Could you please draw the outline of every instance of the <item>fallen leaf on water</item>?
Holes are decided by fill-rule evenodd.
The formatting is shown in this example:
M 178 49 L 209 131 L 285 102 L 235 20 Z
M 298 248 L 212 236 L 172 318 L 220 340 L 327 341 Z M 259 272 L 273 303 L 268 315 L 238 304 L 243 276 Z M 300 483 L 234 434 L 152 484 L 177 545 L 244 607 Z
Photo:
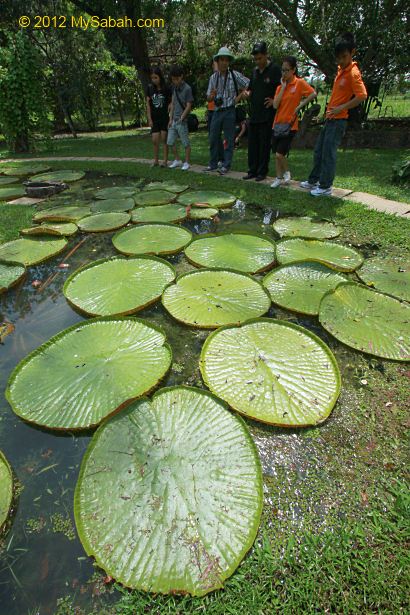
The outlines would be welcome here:
M 14 332 L 15 328 L 13 324 L 7 321 L 4 321 L 4 322 L 0 324 L 0 343 L 2 343 L 6 337 L 10 334 Z
M 34 280 L 31 285 L 32 285 L 32 287 L 36 288 L 40 286 L 41 285 L 41 281 L 39 280 Z

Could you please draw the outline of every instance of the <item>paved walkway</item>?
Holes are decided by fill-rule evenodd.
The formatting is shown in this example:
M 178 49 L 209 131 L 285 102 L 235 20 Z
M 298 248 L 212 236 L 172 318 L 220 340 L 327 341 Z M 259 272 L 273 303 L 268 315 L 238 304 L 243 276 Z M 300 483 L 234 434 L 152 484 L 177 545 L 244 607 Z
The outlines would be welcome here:
M 334 187 L 332 196 L 338 198 L 344 198 L 361 204 L 371 209 L 408 218 L 410 219 L 410 204 L 391 200 L 367 193 L 353 191 Z M 24 161 L 94 161 L 117 162 L 126 162 L 147 164 L 151 164 L 153 161 L 144 158 L 124 157 L 73 157 L 57 156 L 55 157 L 46 157 L 24 158 Z M 43 199 L 34 199 L 23 197 L 10 202 L 18 204 L 33 204 Z M 240 180 L 245 172 L 232 171 L 226 177 Z M 298 182 L 292 180 L 287 188 L 283 188 L 307 192 L 300 188 Z M 189 171 L 203 173 L 203 165 L 192 165 Z M 273 177 L 269 177 L 261 183 L 269 185 L 273 181 Z M 1 162 L 12 162 L 21 161 L 21 159 L 15 159 L 9 158 Z M 225 178 L 221 177 L 221 182 Z

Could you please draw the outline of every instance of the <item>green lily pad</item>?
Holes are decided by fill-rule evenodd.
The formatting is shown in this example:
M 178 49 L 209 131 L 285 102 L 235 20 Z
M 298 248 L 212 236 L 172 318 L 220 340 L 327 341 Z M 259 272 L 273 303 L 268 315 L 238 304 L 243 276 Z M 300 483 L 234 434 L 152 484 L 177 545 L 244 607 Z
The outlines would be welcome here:
M 73 182 L 82 179 L 85 175 L 85 171 L 63 170 L 59 170 L 57 171 L 52 171 L 35 175 L 31 177 L 31 181 L 52 181 Z
M 410 305 L 394 298 L 353 282 L 345 282 L 324 296 L 320 305 L 319 320 L 323 327 L 337 339 L 347 345 L 365 353 L 388 359 L 400 361 L 410 361 Z
M 73 223 L 67 222 L 69 223 L 43 223 L 40 225 L 20 230 L 21 235 L 43 235 L 66 236 L 71 236 L 77 233 L 78 229 L 77 225 Z
M 290 217 L 288 218 L 281 218 L 274 223 L 273 226 L 274 230 L 282 237 L 295 237 L 319 239 L 329 239 L 339 236 L 341 232 L 341 228 L 336 226 L 330 222 L 322 221 L 314 221 L 309 217 Z
M 96 213 L 115 212 L 124 212 L 129 211 L 133 209 L 135 205 L 133 198 L 129 197 L 130 198 L 124 198 L 118 199 L 114 198 L 99 200 L 93 202 L 90 207 L 91 211 Z
M 0 176 L 0 186 L 11 184 L 13 184 L 21 181 L 22 180 L 18 177 L 6 176 Z
M 318 315 L 320 302 L 325 293 L 334 288 L 340 283 L 348 280 L 345 276 L 331 269 L 320 263 L 308 261 L 301 261 L 280 267 L 268 273 L 263 280 L 263 285 L 268 291 L 274 303 L 286 309 L 310 315 Z
M 353 271 L 363 263 L 363 256 L 357 251 L 349 247 L 328 241 L 312 240 L 297 238 L 284 240 L 277 243 L 277 249 L 276 253 L 279 264 L 286 264 L 299 261 L 308 260 L 320 262 L 335 270 L 347 272 Z
M 24 163 L 9 165 L 6 167 L 1 166 L 1 172 L 6 175 L 25 176 L 42 173 L 47 171 L 51 168 L 46 165 L 26 162 Z
M 173 193 L 181 193 L 189 189 L 189 185 L 182 185 L 169 181 L 171 182 L 152 182 L 146 185 L 143 189 L 144 191 L 159 190 L 164 190 Z
M 113 238 L 113 246 L 120 252 L 127 255 L 144 254 L 172 254 L 180 252 L 192 239 L 192 234 L 187 230 L 178 226 L 170 224 L 153 224 L 141 224 L 135 227 L 118 232 Z
M 106 417 L 117 412 L 133 400 L 153 389 L 167 372 L 171 363 L 172 353 L 161 330 L 146 322 L 132 317 L 93 319 L 73 325 L 50 339 L 21 361 L 11 374 L 6 391 L 6 397 L 15 413 L 25 420 L 52 429 L 72 430 L 89 428 L 98 424 Z
M 232 574 L 254 542 L 260 521 L 262 506 L 262 473 L 255 446 L 243 422 L 229 412 L 221 401 L 202 390 L 185 387 L 176 387 L 160 390 L 151 400 L 145 399 L 136 402 L 124 412 L 103 423 L 94 436 L 83 459 L 74 498 L 74 510 L 77 530 L 85 550 L 107 574 L 128 587 L 163 594 L 188 593 L 198 597 L 223 586 L 223 582 Z
M 285 321 L 265 318 L 251 320 L 239 327 L 224 327 L 211 334 L 206 340 L 201 353 L 200 368 L 205 384 L 219 397 L 240 413 L 264 423 L 287 427 L 299 427 L 313 425 L 323 422 L 330 414 L 339 395 L 341 384 L 340 372 L 332 352 L 318 337 L 302 327 Z
M 224 208 L 232 206 L 237 201 L 237 197 L 231 194 L 221 191 L 216 191 L 200 190 L 198 191 L 194 191 L 186 192 L 178 197 L 178 202 L 185 205 L 190 205 L 194 206 L 207 204 L 210 208 Z
M 82 231 L 89 232 L 104 232 L 116 230 L 126 225 L 130 221 L 131 217 L 130 213 L 120 212 L 111 212 L 109 213 L 103 213 L 95 214 L 81 218 L 78 222 L 78 226 Z
M 140 192 L 135 195 L 134 199 L 136 206 L 145 206 L 162 205 L 170 203 L 176 200 L 177 194 L 164 190 L 151 190 L 153 191 Z
M 0 450 L 0 530 L 7 519 L 12 502 L 13 496 L 13 478 L 11 469 L 3 453 Z
M 204 208 L 200 207 L 202 208 L 192 208 L 189 210 L 188 217 L 190 219 L 211 219 L 215 217 L 218 213 L 218 210 L 213 208 Z
M 46 237 L 41 238 L 31 238 L 30 237 L 13 240 L 4 244 L 0 245 L 0 259 L 20 263 L 26 266 L 37 264 L 46 260 L 58 254 L 65 249 L 68 242 L 65 238 L 54 239 Z
M 275 259 L 275 245 L 273 242 L 258 236 L 242 233 L 228 233 L 219 235 L 207 235 L 194 240 L 185 250 L 185 254 L 189 261 L 196 265 L 204 267 L 230 268 L 241 272 L 254 273 L 265 270 L 272 265 Z
M 271 303 L 269 296 L 260 283 L 248 275 L 231 270 L 210 270 L 205 269 L 186 273 L 178 277 L 175 284 L 168 286 L 163 295 L 162 300 L 163 305 L 175 319 L 186 324 L 202 328 L 214 328 L 222 325 L 243 323 L 247 319 L 263 315 L 269 310 Z
M 17 284 L 24 276 L 26 271 L 24 266 L 20 262 L 4 261 L 0 261 L 0 293 L 7 291 L 11 287 Z
M 8 201 L 16 199 L 27 195 L 26 194 L 25 187 L 21 185 L 11 185 L 13 186 L 0 187 L 0 201 Z
M 63 291 L 69 303 L 88 315 L 101 316 L 130 314 L 142 309 L 158 300 L 167 285 L 175 279 L 175 270 L 168 262 L 154 257 L 147 257 L 141 256 L 134 258 L 117 257 L 99 260 L 85 266 L 72 274 L 65 283 Z
M 186 217 L 186 208 L 183 206 L 179 206 L 176 204 L 168 204 L 164 205 L 160 205 L 144 207 L 139 207 L 134 209 L 131 214 L 131 219 L 133 223 L 167 222 L 178 222 L 184 220 Z
M 86 216 L 90 215 L 90 208 L 83 206 L 59 206 L 61 207 L 56 207 L 39 211 L 33 216 L 33 222 L 76 222 Z
M 112 186 L 114 187 L 109 187 L 98 190 L 95 194 L 95 198 L 104 200 L 107 199 L 127 199 L 134 196 L 138 189 L 136 186 Z
M 400 259 L 377 257 L 366 259 L 363 265 L 356 272 L 360 279 L 366 284 L 375 288 L 380 291 L 410 302 L 410 262 Z

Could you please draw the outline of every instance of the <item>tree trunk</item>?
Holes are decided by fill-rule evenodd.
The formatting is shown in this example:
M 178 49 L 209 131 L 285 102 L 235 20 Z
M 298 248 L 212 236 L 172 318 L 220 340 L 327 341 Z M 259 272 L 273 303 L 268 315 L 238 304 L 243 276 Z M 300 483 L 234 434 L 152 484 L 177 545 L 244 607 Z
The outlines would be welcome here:
M 121 96 L 118 84 L 116 82 L 115 84 L 115 88 L 117 105 L 120 117 L 122 129 L 124 130 L 125 128 L 124 114 L 123 111 Z

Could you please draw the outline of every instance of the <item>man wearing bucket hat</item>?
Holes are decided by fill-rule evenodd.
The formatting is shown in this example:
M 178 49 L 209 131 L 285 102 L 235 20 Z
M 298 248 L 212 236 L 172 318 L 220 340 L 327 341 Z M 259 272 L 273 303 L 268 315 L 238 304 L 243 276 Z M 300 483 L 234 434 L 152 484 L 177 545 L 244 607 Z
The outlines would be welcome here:
M 235 129 L 236 121 L 235 105 L 241 94 L 249 84 L 249 80 L 240 73 L 230 69 L 229 64 L 235 58 L 227 47 L 221 47 L 214 57 L 219 69 L 210 77 L 207 92 L 207 101 L 214 101 L 215 107 L 211 121 L 209 138 L 210 142 L 210 162 L 204 171 L 211 171 L 218 170 L 221 175 L 225 175 L 230 169 L 234 150 Z M 218 168 L 218 151 L 222 130 L 226 143 L 222 168 Z

